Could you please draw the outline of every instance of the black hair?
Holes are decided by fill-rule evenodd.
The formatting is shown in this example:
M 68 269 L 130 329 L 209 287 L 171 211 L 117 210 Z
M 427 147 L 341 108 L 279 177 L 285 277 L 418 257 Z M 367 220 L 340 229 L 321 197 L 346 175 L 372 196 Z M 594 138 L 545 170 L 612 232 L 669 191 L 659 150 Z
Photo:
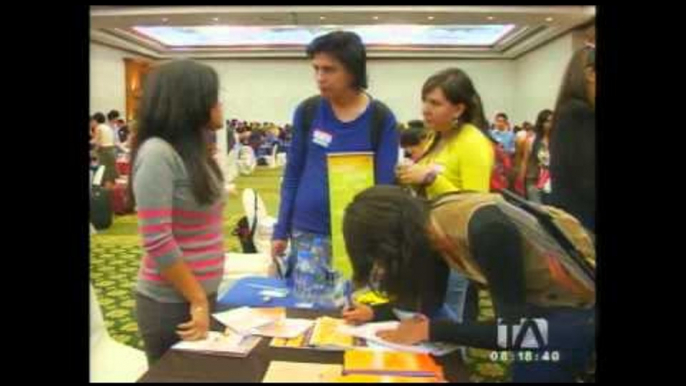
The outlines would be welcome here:
M 537 154 L 543 141 L 544 136 L 545 134 L 544 125 L 549 117 L 553 116 L 553 111 L 549 109 L 545 109 L 540 112 L 537 117 L 536 123 L 533 129 L 536 135 L 532 147 L 531 152 L 531 156 L 535 157 L 535 154 Z
M 366 49 L 359 35 L 353 32 L 345 31 L 335 31 L 316 38 L 308 45 L 306 51 L 308 58 L 312 59 L 317 53 L 325 53 L 330 55 L 343 64 L 346 69 L 353 77 L 353 82 L 352 87 L 359 91 L 368 88 L 367 72 L 366 65 Z
M 509 119 L 506 113 L 501 113 L 503 112 L 496 114 L 496 119 L 498 118 L 502 118 L 506 121 L 509 121 Z
M 591 46 L 585 46 L 575 52 L 567 66 L 565 71 L 556 102 L 554 122 L 558 121 L 557 116 L 562 110 L 565 105 L 572 100 L 580 101 L 590 106 L 594 106 L 589 98 L 587 90 L 586 74 L 585 69 L 591 67 L 595 70 L 595 48 Z
M 424 128 L 425 126 L 423 121 L 421 120 L 412 120 L 408 122 L 408 128 Z
M 435 264 L 446 264 L 439 254 L 431 247 L 427 233 L 427 227 L 430 210 L 430 202 L 421 198 L 413 197 L 399 186 L 379 185 L 367 189 L 356 195 L 345 211 L 343 222 L 343 230 L 346 248 L 353 268 L 353 282 L 360 286 L 366 284 L 400 303 L 419 308 L 420 294 L 427 288 L 432 287 L 437 279 L 432 273 L 432 268 Z M 383 274 L 378 278 L 372 277 L 374 266 L 383 269 Z
M 111 110 L 107 115 L 107 120 L 110 121 L 118 119 L 120 116 L 120 115 L 119 111 L 115 110 Z
M 465 110 L 460 120 L 464 123 L 470 123 L 482 130 L 487 130 L 487 122 L 484 114 L 483 103 L 470 78 L 465 72 L 457 68 L 449 68 L 431 76 L 424 84 L 422 90 L 422 98 L 435 89 L 440 88 L 448 101 L 455 105 L 460 104 L 465 104 Z
M 534 131 L 537 137 L 543 137 L 544 135 L 544 125 L 548 118 L 553 115 L 553 111 L 549 109 L 545 109 L 541 111 L 540 111 L 537 117 L 536 123 L 534 127 Z
M 146 78 L 137 118 L 137 132 L 133 139 L 132 148 L 132 164 L 134 164 L 139 147 L 149 138 L 158 137 L 168 142 L 178 153 L 184 162 L 191 182 L 191 188 L 196 201 L 201 204 L 211 204 L 221 195 L 221 184 L 214 183 L 211 178 L 213 174 L 219 181 L 223 181 L 220 169 L 214 160 L 209 156 L 206 131 L 211 118 L 211 109 L 218 103 L 219 91 L 219 81 L 217 73 L 209 66 L 190 60 L 178 60 L 169 62 L 154 68 Z M 132 198 L 132 190 L 129 189 Z
M 401 147 L 415 146 L 421 143 L 421 141 L 425 139 L 427 135 L 426 130 L 422 127 L 411 127 L 402 131 L 400 134 L 400 141 Z
M 103 124 L 106 122 L 106 118 L 104 114 L 101 112 L 96 112 L 92 117 L 91 119 L 95 120 L 98 124 Z

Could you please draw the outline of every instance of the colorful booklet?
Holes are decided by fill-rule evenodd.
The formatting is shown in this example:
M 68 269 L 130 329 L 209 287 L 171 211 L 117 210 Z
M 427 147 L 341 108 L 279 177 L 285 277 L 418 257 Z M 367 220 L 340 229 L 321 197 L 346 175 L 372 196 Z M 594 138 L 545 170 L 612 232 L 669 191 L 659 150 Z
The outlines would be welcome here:
M 342 326 L 346 324 L 343 319 L 327 317 L 320 317 L 314 322 L 314 326 L 303 335 L 292 339 L 273 339 L 270 345 L 272 347 L 303 348 L 326 350 L 341 351 L 353 348 L 366 347 L 364 339 L 358 338 L 341 332 Z
M 328 183 L 329 203 L 331 231 L 332 265 L 345 278 L 350 278 L 352 274 L 352 268 L 345 246 L 345 242 L 342 229 L 345 209 L 357 194 L 365 189 L 374 185 L 375 178 L 374 173 L 374 152 L 339 152 L 339 153 L 327 153 Z
M 198 341 L 182 341 L 173 346 L 172 349 L 182 351 L 192 352 L 210 355 L 241 357 L 246 357 L 255 348 L 262 338 L 255 336 L 244 336 L 237 334 L 223 334 L 219 332 L 210 331 L 206 339 Z
M 344 364 L 343 375 L 350 375 L 358 374 L 367 375 L 379 375 L 409 377 L 431 377 L 443 379 L 443 372 L 441 367 L 437 365 L 431 356 L 427 354 L 422 354 L 365 350 L 347 350 L 344 355 Z
M 445 380 L 435 377 L 408 377 L 384 375 L 374 375 L 354 374 L 352 375 L 345 375 L 338 377 L 333 381 L 337 383 L 445 383 Z

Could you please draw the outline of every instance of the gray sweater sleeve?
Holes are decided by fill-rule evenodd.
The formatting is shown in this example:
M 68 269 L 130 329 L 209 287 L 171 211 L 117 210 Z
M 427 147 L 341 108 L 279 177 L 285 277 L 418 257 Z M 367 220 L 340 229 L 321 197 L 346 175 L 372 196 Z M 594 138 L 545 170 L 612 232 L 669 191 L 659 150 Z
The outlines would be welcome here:
M 146 141 L 140 148 L 134 164 L 132 175 L 133 190 L 138 212 L 139 228 L 146 254 L 159 265 L 162 270 L 182 258 L 182 252 L 172 233 L 172 218 L 174 183 L 179 170 L 177 157 L 170 145 L 160 140 L 152 138 Z

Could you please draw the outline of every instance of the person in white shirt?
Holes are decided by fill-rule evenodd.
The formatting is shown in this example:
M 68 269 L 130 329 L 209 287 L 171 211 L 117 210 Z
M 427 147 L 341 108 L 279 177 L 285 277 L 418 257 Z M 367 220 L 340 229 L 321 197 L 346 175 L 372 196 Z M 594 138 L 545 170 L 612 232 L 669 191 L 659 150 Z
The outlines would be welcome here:
M 128 153 L 129 151 L 124 142 L 121 140 L 119 130 L 124 126 L 123 121 L 120 117 L 120 112 L 116 110 L 112 110 L 107 114 L 108 124 L 113 132 L 114 138 L 114 143 L 116 148 L 115 152 L 115 156 Z
M 103 179 L 105 189 L 111 189 L 114 187 L 115 182 L 118 177 L 118 173 L 116 167 L 115 140 L 115 136 L 110 126 L 107 125 L 105 117 L 103 113 L 99 112 L 93 115 L 93 119 L 98 123 L 95 129 L 95 140 L 98 158 L 100 164 L 105 166 L 105 171 Z

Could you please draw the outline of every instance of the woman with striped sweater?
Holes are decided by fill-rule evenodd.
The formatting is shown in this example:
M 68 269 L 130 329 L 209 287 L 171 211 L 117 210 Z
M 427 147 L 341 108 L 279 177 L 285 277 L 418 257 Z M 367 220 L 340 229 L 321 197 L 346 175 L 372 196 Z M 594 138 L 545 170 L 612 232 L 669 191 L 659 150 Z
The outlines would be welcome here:
M 136 310 L 138 323 L 149 364 L 153 364 L 173 345 L 180 340 L 198 340 L 206 337 L 210 322 L 210 315 L 215 305 L 216 292 L 223 274 L 224 260 L 222 227 L 223 189 L 223 178 L 219 167 L 208 152 L 207 131 L 220 129 L 223 125 L 222 108 L 218 99 L 219 91 L 218 75 L 211 67 L 187 60 L 167 63 L 153 70 L 146 81 L 139 111 L 137 135 L 132 144 L 132 174 L 131 193 L 137 206 L 139 225 L 144 251 L 137 282 Z

